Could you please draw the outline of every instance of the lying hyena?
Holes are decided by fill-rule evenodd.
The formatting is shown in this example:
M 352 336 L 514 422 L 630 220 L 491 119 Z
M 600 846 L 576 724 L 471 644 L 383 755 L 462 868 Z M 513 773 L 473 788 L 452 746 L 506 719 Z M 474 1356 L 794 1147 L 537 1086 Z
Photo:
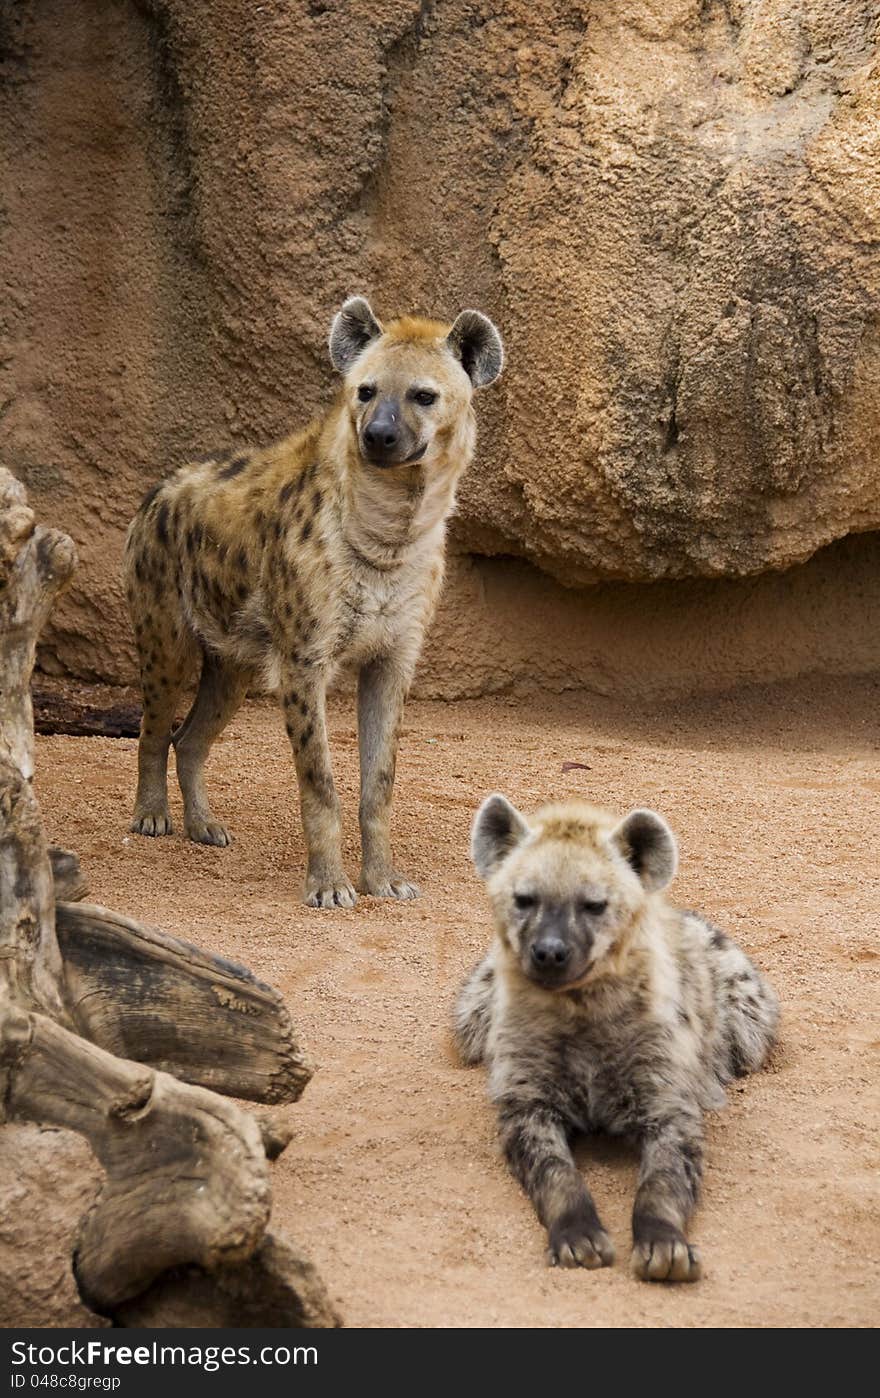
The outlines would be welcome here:
M 551 1264 L 591 1267 L 611 1265 L 615 1252 L 569 1149 L 573 1132 L 600 1130 L 636 1138 L 641 1148 L 641 1167 L 632 1220 L 634 1272 L 644 1280 L 695 1281 L 700 1275 L 699 1257 L 684 1234 L 702 1178 L 702 1110 L 723 1105 L 725 1083 L 762 1065 L 773 1042 L 779 1011 L 773 990 L 736 944 L 699 915 L 674 908 L 662 893 L 676 873 L 677 847 L 668 825 L 652 811 L 636 810 L 621 821 L 580 802 L 546 807 L 528 822 L 500 795 L 491 795 L 479 810 L 472 832 L 472 858 L 487 887 L 497 927 L 493 948 L 465 981 L 456 1007 L 455 1030 L 461 1054 L 468 1063 L 487 1062 L 505 1156 L 548 1231 Z
M 361 776 L 362 892 L 407 899 L 418 892 L 393 866 L 389 827 L 398 733 L 405 695 L 442 585 L 446 525 L 460 477 L 476 446 L 472 391 L 495 380 L 502 368 L 503 346 L 493 323 L 475 311 L 464 311 L 452 326 L 410 316 L 381 327 L 364 298 L 351 298 L 335 318 L 330 335 L 330 361 L 345 376 L 341 393 L 326 415 L 298 434 L 264 450 L 221 455 L 181 468 L 149 493 L 129 529 L 125 559 L 125 583 L 139 655 L 144 701 L 133 831 L 150 836 L 170 833 L 166 773 L 169 744 L 174 743 L 187 836 L 203 843 L 225 846 L 231 837 L 210 811 L 202 773 L 209 749 L 255 682 L 278 687 L 297 771 L 308 856 L 305 901 L 313 907 L 352 906 L 357 898 L 342 866 L 339 804 L 332 779 L 325 718 L 325 687 L 340 663 L 359 667 L 358 709 Z M 203 666 L 196 700 L 182 725 L 171 735 L 177 697 L 199 652 Z

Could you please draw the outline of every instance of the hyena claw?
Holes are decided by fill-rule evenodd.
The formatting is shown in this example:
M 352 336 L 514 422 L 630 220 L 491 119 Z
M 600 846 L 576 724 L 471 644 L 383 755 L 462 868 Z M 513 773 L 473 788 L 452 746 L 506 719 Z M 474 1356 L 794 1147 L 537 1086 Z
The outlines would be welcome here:
M 420 897 L 421 893 L 418 886 L 396 874 L 392 874 L 385 878 L 379 879 L 371 879 L 363 876 L 359 883 L 359 890 L 366 895 L 379 898 L 388 898 L 403 901 L 409 901 Z
M 149 837 L 155 837 L 173 834 L 173 828 L 170 816 L 166 813 L 159 812 L 136 815 L 131 822 L 130 831 Z
M 569 1268 L 576 1267 L 595 1269 L 613 1265 L 615 1258 L 615 1249 L 609 1236 L 601 1228 L 590 1233 L 574 1226 L 557 1231 L 551 1229 L 548 1256 L 549 1265 Z
M 303 900 L 307 906 L 319 909 L 344 908 L 353 908 L 357 901 L 357 895 L 351 883 L 344 877 L 338 880 L 326 882 L 308 880 Z
M 217 821 L 199 819 L 186 822 L 185 833 L 191 841 L 220 848 L 229 847 L 232 843 L 232 837 L 227 828 Z
M 677 1282 L 695 1282 L 701 1278 L 701 1261 L 697 1249 L 687 1243 L 683 1236 L 673 1239 L 644 1240 L 636 1244 L 633 1250 L 631 1265 L 635 1276 L 644 1281 Z

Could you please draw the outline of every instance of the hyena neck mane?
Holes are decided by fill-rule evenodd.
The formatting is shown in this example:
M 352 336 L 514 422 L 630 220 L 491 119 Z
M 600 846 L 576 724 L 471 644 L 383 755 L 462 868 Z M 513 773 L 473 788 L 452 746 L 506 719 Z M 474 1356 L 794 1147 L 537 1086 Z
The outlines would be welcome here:
M 446 523 L 453 509 L 458 479 L 473 457 L 476 433 L 473 412 L 469 409 L 445 441 L 435 443 L 430 460 L 386 469 L 366 466 L 360 454 L 357 436 L 342 405 L 329 413 L 321 438 L 327 459 L 339 462 L 342 536 L 358 560 L 379 570 L 391 570 L 421 556 L 432 557 L 443 547 Z

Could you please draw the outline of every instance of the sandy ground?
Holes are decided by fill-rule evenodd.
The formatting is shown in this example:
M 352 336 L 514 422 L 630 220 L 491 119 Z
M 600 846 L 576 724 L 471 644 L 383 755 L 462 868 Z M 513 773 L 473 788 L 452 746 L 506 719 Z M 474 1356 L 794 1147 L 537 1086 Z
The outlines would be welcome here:
M 366 899 L 352 913 L 310 912 L 297 901 L 304 864 L 282 726 L 272 706 L 254 703 L 233 723 L 211 760 L 216 812 L 232 824 L 238 841 L 226 852 L 127 835 L 137 747 L 133 740 L 51 737 L 38 739 L 38 785 L 50 837 L 78 849 L 95 899 L 237 959 L 282 989 L 320 1066 L 301 1103 L 284 1110 L 297 1135 L 274 1169 L 275 1223 L 309 1250 L 351 1326 L 835 1326 L 876 1324 L 880 1299 L 877 1124 L 880 770 L 876 723 L 880 681 L 864 679 L 746 690 L 719 700 L 639 712 L 590 696 L 409 706 L 396 790 L 398 862 L 425 890 L 420 903 L 398 906 Z M 598 1274 L 547 1269 L 542 1232 L 496 1152 L 482 1072 L 457 1065 L 448 1030 L 450 1006 L 461 976 L 488 943 L 488 911 L 466 855 L 469 824 L 478 798 L 495 787 L 527 807 L 572 792 L 623 812 L 634 804 L 654 804 L 681 836 L 682 866 L 674 891 L 683 904 L 699 906 L 736 936 L 772 977 L 784 1006 L 783 1041 L 769 1070 L 734 1088 L 727 1109 L 711 1118 L 705 1192 L 691 1235 L 703 1252 L 705 1278 L 681 1289 L 638 1284 L 622 1262 Z M 636 1163 L 627 1148 L 596 1141 L 581 1153 L 598 1203 L 625 1261 Z M 330 716 L 336 772 L 347 819 L 349 865 L 356 869 L 356 740 L 351 704 L 338 700 Z M 590 770 L 560 773 L 565 759 L 588 763 Z

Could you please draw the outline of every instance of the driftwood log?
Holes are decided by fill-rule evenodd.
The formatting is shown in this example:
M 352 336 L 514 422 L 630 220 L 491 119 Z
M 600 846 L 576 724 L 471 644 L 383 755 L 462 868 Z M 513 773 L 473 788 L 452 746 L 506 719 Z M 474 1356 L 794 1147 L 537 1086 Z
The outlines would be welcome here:
M 21 483 L 0 467 L 0 1123 L 0 1175 L 5 1132 L 24 1122 L 57 1129 L 59 1143 L 75 1131 L 88 1143 L 103 1181 L 74 1238 L 72 1266 L 81 1297 L 92 1313 L 126 1325 L 200 1324 L 331 1325 L 339 1323 L 316 1272 L 288 1244 L 267 1233 L 271 1201 L 267 1161 L 280 1154 L 290 1137 L 285 1128 L 259 1120 L 225 1097 L 284 1104 L 298 1099 L 312 1072 L 279 994 L 239 967 L 118 914 L 80 902 L 87 890 L 75 854 L 47 847 L 32 782 L 34 749 L 30 686 L 37 638 L 54 599 L 76 566 L 75 546 L 63 533 L 36 526 Z
M 121 691 L 122 697 L 108 704 L 106 687 L 42 676 L 39 684 L 34 680 L 32 688 L 35 733 L 40 734 L 79 736 L 124 737 L 137 737 L 140 729 L 141 708 L 131 691 Z

